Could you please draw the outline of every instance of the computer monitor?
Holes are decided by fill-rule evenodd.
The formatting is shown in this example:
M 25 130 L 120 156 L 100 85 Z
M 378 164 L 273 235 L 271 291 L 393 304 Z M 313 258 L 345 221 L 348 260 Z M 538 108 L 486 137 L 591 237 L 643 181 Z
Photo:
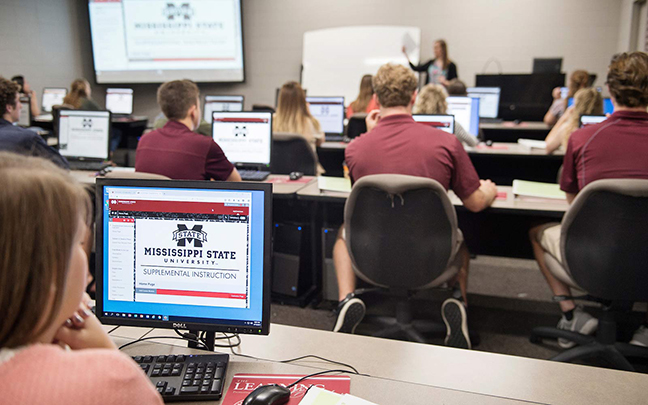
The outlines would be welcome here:
M 19 101 L 21 105 L 21 108 L 18 122 L 16 124 L 22 127 L 30 127 L 31 125 L 32 112 L 31 111 L 31 100 L 29 96 L 20 96 Z
M 133 90 L 126 88 L 108 88 L 106 91 L 106 109 L 115 114 L 121 114 L 128 115 L 133 113 Z
M 344 97 L 309 97 L 305 97 L 310 106 L 310 113 L 319 121 L 322 131 L 327 135 L 341 136 L 344 132 L 344 124 L 345 112 Z
M 447 112 L 449 114 L 454 115 L 456 121 L 467 131 L 473 136 L 477 136 L 479 132 L 479 113 L 480 99 L 471 97 L 458 97 L 453 96 L 445 98 L 448 105 Z
M 560 73 L 562 65 L 562 58 L 533 58 L 533 68 L 532 73 Z
M 100 161 L 107 160 L 109 155 L 109 145 L 111 122 L 111 112 L 105 111 L 61 110 L 57 115 L 58 141 L 59 153 L 69 159 L 88 160 L 93 160 Z
M 467 89 L 467 97 L 479 98 L 479 116 L 482 118 L 497 118 L 498 116 L 499 105 L 501 89 L 497 87 L 471 87 Z
M 454 132 L 455 117 L 452 115 L 448 115 L 438 114 L 434 115 L 420 114 L 413 115 L 413 119 L 417 122 L 436 128 L 449 133 L 453 134 Z
M 240 95 L 206 95 L 204 103 L 204 118 L 207 122 L 214 111 L 219 112 L 226 112 L 230 111 L 239 112 L 244 110 L 244 96 Z
M 97 315 L 104 324 L 233 333 L 268 334 L 270 317 L 270 280 L 272 189 L 270 184 L 246 183 L 98 178 L 96 186 L 96 245 Z
M 212 135 L 214 140 L 221 148 L 230 161 L 238 166 L 255 167 L 259 169 L 269 169 L 270 165 L 272 137 L 272 113 L 268 112 L 212 112 Z
M 611 98 L 604 98 L 603 101 L 603 114 L 613 114 L 614 112 L 614 106 L 612 102 Z M 574 103 L 574 99 L 575 98 L 571 97 L 568 100 L 568 107 L 572 106 Z
M 608 116 L 602 115 L 581 115 L 580 120 L 580 128 L 590 125 L 599 123 L 606 120 Z
M 63 100 L 67 94 L 67 88 L 44 88 L 42 98 L 42 111 L 44 112 L 51 113 L 53 105 L 59 105 L 63 104 Z

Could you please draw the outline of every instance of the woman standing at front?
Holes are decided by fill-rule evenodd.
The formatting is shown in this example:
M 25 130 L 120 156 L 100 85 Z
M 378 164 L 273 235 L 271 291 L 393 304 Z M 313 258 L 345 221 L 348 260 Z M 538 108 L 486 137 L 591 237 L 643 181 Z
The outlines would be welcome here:
M 406 57 L 411 67 L 414 71 L 427 73 L 426 84 L 430 83 L 446 85 L 453 79 L 458 78 L 457 69 L 455 63 L 450 60 L 448 56 L 447 44 L 442 38 L 434 42 L 434 59 L 422 64 L 414 65 L 409 59 L 405 47 L 401 48 Z

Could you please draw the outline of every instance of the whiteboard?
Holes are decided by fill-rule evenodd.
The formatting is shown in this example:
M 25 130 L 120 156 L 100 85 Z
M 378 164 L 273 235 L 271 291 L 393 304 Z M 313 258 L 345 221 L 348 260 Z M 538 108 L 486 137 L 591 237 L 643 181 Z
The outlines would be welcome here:
M 417 64 L 419 60 L 420 38 L 420 31 L 419 27 L 395 26 L 355 26 L 324 29 L 306 32 L 303 39 L 302 76 L 302 87 L 306 89 L 309 96 L 344 96 L 347 106 L 357 97 L 362 76 L 366 74 L 375 74 L 381 65 L 391 62 L 408 66 L 407 61 L 401 50 L 404 44 L 408 44 L 408 54 L 412 62 Z

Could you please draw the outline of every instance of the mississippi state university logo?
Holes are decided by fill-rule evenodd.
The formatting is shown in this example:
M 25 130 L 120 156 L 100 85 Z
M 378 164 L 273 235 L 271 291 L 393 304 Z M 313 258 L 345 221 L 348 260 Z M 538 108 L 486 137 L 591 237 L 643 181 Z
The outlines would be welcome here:
M 91 118 L 84 118 L 82 122 L 82 127 L 85 128 L 91 129 L 93 124 Z
M 190 3 L 182 3 L 179 7 L 174 3 L 167 3 L 166 7 L 163 10 L 163 15 L 166 16 L 167 20 L 172 21 L 183 19 L 189 21 L 194 14 L 193 8 L 191 8 Z
M 186 225 L 178 224 L 178 229 L 173 232 L 173 241 L 177 241 L 177 246 L 182 247 L 187 246 L 187 243 L 193 243 L 194 247 L 203 247 L 203 242 L 207 242 L 207 233 L 202 230 L 203 225 L 194 225 L 192 229 L 188 229 Z

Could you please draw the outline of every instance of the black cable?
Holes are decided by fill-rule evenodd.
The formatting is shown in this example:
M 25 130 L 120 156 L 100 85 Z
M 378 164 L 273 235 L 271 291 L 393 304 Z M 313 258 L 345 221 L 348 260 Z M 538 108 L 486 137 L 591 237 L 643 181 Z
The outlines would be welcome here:
M 107 334 L 110 334 L 119 328 L 122 325 L 119 325 L 115 327 L 114 328 L 107 332 Z
M 299 383 L 309 378 L 319 375 L 337 372 L 340 373 L 348 373 L 348 371 L 344 370 L 324 370 L 326 371 L 322 371 L 310 374 L 301 378 L 287 386 L 285 387 L 289 389 Z

